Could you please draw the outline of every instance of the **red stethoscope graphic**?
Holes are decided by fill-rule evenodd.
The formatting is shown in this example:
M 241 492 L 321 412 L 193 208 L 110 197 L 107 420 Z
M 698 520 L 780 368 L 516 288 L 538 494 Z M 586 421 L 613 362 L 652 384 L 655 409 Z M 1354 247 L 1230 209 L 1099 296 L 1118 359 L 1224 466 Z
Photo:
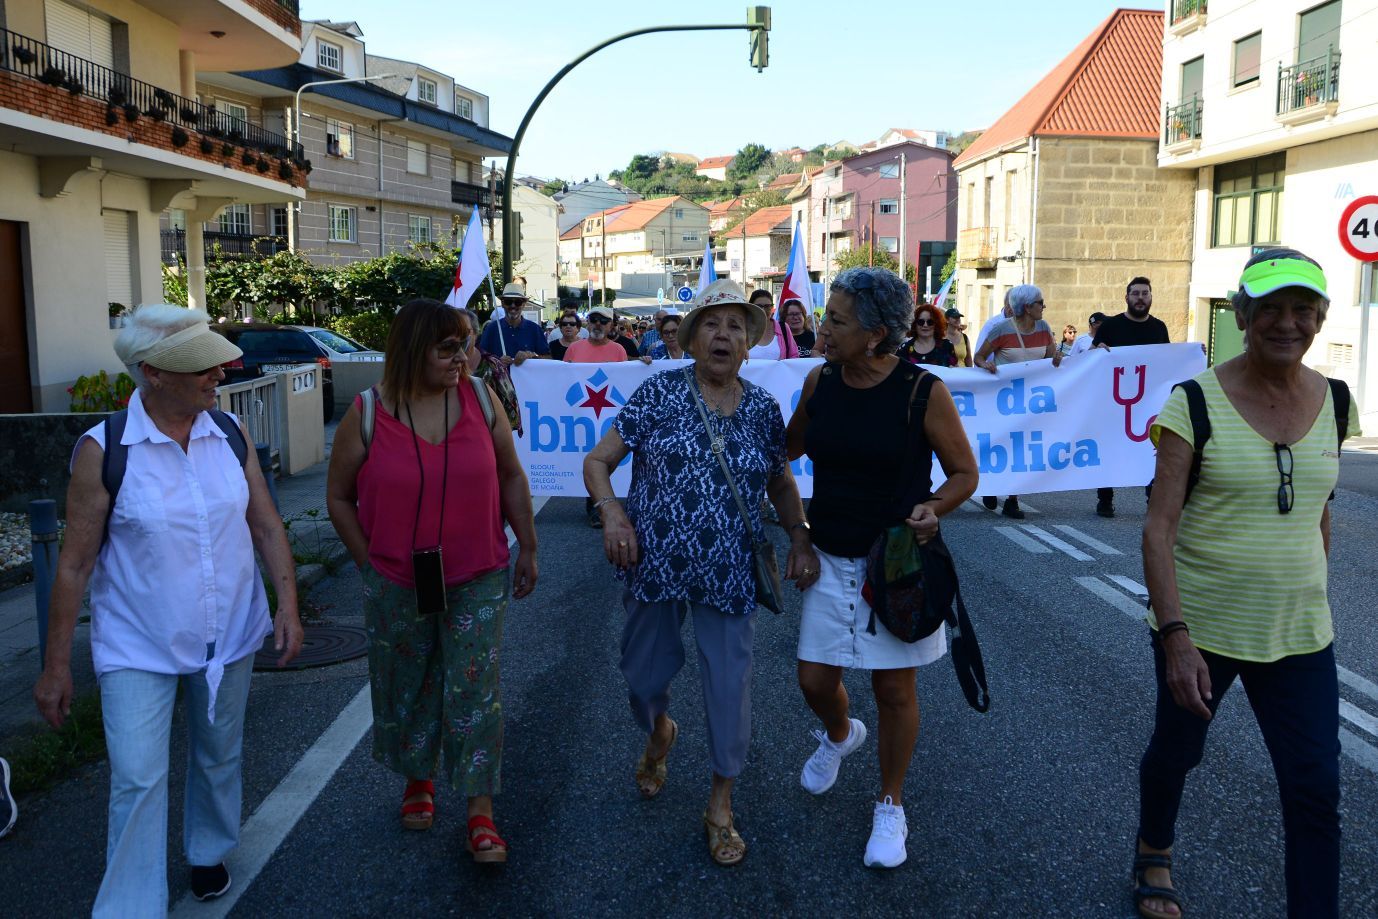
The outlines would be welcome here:
M 1156 414 L 1150 417 L 1142 432 L 1137 434 L 1133 431 L 1133 406 L 1142 400 L 1145 392 L 1146 380 L 1146 365 L 1138 365 L 1132 369 L 1137 376 L 1137 389 L 1133 397 L 1127 398 L 1121 394 L 1121 379 L 1126 369 L 1122 367 L 1114 367 L 1113 394 L 1115 402 L 1125 408 L 1124 429 L 1126 436 L 1135 443 L 1143 442 L 1148 439 L 1151 426 L 1156 418 Z

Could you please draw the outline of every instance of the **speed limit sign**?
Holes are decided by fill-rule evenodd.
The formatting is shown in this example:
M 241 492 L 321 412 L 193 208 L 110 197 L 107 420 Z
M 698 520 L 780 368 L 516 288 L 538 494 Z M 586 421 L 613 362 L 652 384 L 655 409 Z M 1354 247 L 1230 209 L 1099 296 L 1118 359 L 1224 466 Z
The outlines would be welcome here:
M 1366 262 L 1378 261 L 1378 196 L 1370 195 L 1357 198 L 1346 207 L 1340 219 L 1339 228 L 1340 241 L 1344 249 L 1356 259 Z

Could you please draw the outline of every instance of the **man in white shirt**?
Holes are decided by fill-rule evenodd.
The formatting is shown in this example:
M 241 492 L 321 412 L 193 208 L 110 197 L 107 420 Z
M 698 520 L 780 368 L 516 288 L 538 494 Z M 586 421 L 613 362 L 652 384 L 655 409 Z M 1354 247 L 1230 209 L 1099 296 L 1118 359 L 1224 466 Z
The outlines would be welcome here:
M 1072 356 L 1089 350 L 1093 345 L 1094 336 L 1105 317 L 1104 313 L 1098 311 L 1091 314 L 1088 321 L 1089 332 L 1081 335 L 1076 339 L 1068 356 Z
M 1013 312 L 1009 299 L 1009 291 L 1006 291 L 1003 310 L 989 318 L 983 325 L 973 346 L 973 354 L 979 352 L 995 325 L 1012 316 Z

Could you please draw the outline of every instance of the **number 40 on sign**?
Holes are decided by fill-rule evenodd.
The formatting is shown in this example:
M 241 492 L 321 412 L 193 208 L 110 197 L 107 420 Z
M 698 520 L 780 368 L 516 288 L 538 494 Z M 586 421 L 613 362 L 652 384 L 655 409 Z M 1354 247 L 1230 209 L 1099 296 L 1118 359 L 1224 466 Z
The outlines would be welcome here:
M 1346 207 L 1341 217 L 1338 230 L 1341 243 L 1345 250 L 1356 259 L 1366 262 L 1378 261 L 1378 196 L 1371 195 L 1357 198 Z

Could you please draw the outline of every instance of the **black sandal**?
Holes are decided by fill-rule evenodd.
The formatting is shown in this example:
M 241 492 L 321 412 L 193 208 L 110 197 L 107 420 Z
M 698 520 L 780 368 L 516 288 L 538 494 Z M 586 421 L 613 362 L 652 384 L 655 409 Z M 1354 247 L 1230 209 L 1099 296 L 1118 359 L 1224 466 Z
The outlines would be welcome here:
M 1143 880 L 1144 872 L 1151 868 L 1162 868 L 1170 871 L 1172 867 L 1172 859 L 1170 854 L 1136 853 L 1133 863 L 1131 882 L 1133 886 L 1133 894 L 1138 914 L 1145 919 L 1180 919 L 1186 915 L 1186 902 L 1176 889 L 1149 885 Z M 1151 898 L 1163 899 L 1177 905 L 1179 912 L 1174 914 L 1150 910 L 1144 906 L 1144 901 Z

